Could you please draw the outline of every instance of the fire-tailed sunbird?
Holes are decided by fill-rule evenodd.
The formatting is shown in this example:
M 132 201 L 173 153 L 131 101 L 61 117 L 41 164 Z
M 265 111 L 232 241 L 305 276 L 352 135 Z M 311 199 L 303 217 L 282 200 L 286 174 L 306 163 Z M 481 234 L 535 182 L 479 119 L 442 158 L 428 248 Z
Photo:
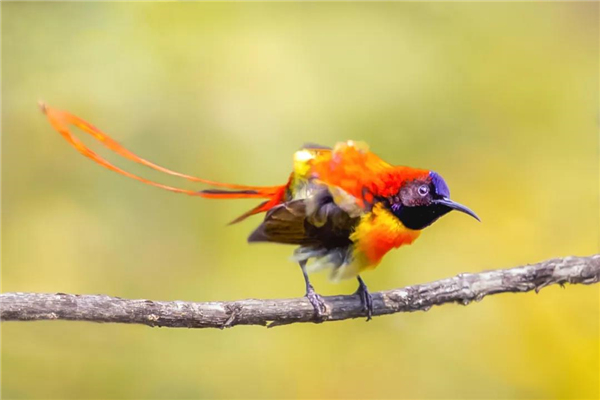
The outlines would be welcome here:
M 440 175 L 430 170 L 391 165 L 372 153 L 364 143 L 351 141 L 336 144 L 333 148 L 310 144 L 305 145 L 293 154 L 293 171 L 284 185 L 261 187 L 221 183 L 179 173 L 157 165 L 135 155 L 89 123 L 67 112 L 57 110 L 42 104 L 42 108 L 54 128 L 79 152 L 103 166 L 133 179 L 170 191 L 212 199 L 258 198 L 266 200 L 233 221 L 234 224 L 254 214 L 266 213 L 263 222 L 248 236 L 248 242 L 270 242 L 297 245 L 293 258 L 301 267 L 306 287 L 305 295 L 313 306 L 318 318 L 326 311 L 324 301 L 315 291 L 306 273 L 329 268 L 332 281 L 356 277 L 359 284 L 357 292 L 368 318 L 372 316 L 373 300 L 360 276 L 363 271 L 375 268 L 391 249 L 410 244 L 419 236 L 421 231 L 452 210 L 463 212 L 479 220 L 476 214 L 468 208 L 451 200 L 448 186 Z M 115 166 L 84 145 L 69 129 L 70 124 L 91 135 L 109 149 L 129 160 L 162 172 L 219 188 L 197 191 L 166 186 L 130 173 Z

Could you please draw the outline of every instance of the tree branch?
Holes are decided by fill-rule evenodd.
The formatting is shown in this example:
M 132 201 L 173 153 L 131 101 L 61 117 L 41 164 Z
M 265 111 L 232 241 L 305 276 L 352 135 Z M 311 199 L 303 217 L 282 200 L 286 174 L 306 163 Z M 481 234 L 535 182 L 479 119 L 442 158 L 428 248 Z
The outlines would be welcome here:
M 130 300 L 102 295 L 84 295 L 32 293 L 0 293 L 0 320 L 7 321 L 64 320 L 115 323 L 143 324 L 151 326 L 201 328 L 223 328 L 238 325 L 251 325 L 274 326 L 300 322 L 323 322 L 314 320 L 313 308 L 306 298 L 263 300 L 251 299 L 228 302 L 210 302 L 200 303 L 177 301 Z M 434 282 L 386 291 L 373 293 L 374 305 L 374 316 L 400 312 L 427 311 L 433 306 L 451 303 L 468 304 L 473 301 L 481 301 L 485 296 L 500 293 L 538 291 L 543 287 L 554 284 L 596 284 L 600 278 L 600 254 L 588 257 L 568 257 L 550 260 L 527 266 L 489 271 L 472 274 L 463 274 Z M 324 297 L 328 309 L 322 321 L 334 321 L 365 317 L 358 295 Z

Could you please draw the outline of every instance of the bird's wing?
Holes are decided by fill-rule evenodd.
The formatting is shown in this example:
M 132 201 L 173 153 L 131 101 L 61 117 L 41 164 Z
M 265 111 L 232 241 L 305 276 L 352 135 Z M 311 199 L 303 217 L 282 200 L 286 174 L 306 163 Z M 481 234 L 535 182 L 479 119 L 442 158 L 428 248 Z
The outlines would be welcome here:
M 353 228 L 358 222 L 359 218 L 352 216 L 334 202 L 332 197 L 326 189 L 322 188 L 306 199 L 291 200 L 272 209 L 267 213 L 263 222 L 248 238 L 248 242 L 270 242 L 305 245 L 318 245 L 328 247 L 336 247 L 350 244 L 349 236 Z
M 275 207 L 268 211 L 263 222 L 254 231 L 248 238 L 248 242 L 272 242 L 288 244 L 303 244 L 307 242 L 308 238 L 306 235 L 304 224 L 306 218 L 305 214 L 306 206 L 304 200 L 294 200 Z

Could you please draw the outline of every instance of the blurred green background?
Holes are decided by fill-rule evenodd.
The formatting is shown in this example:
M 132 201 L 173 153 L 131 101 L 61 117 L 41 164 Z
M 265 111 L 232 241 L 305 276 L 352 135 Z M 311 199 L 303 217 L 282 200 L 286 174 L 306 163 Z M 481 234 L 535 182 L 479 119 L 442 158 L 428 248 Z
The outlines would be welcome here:
M 284 183 L 291 169 L 291 154 L 306 141 L 330 145 L 348 139 L 368 141 L 373 151 L 389 162 L 436 170 L 447 179 L 455 199 L 477 211 L 483 224 L 455 212 L 425 231 L 416 244 L 390 253 L 376 271 L 363 276 L 373 291 L 430 281 L 461 273 L 514 266 L 559 256 L 592 254 L 598 251 L 598 3 L 104 3 L 2 3 L 2 291 L 100 293 L 131 298 L 198 301 L 293 297 L 304 293 L 300 271 L 289 259 L 292 247 L 246 244 L 246 237 L 261 220 L 258 216 L 230 228 L 225 224 L 255 204 L 251 201 L 216 202 L 165 192 L 111 173 L 76 153 L 49 125 L 35 105 L 39 99 L 85 118 L 143 157 L 178 171 L 225 182 L 265 185 Z M 599 286 L 552 287 L 537 294 L 499 295 L 469 306 L 449 305 L 426 312 L 318 325 L 296 325 L 267 330 L 256 326 L 226 330 L 192 330 L 66 322 L 2 323 L 2 397 L 15 398 L 598 398 L 599 375 Z M 312 277 L 321 294 L 352 293 L 356 283 L 330 284 L 324 274 Z M 121 161 L 101 150 L 121 167 L 165 183 L 196 187 Z

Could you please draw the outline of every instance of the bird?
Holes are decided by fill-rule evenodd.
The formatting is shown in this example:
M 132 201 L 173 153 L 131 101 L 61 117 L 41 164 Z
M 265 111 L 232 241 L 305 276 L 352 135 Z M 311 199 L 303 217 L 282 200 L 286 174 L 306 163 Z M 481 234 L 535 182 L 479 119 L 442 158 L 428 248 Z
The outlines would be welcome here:
M 296 245 L 292 258 L 300 267 L 304 280 L 305 296 L 312 305 L 316 319 L 323 318 L 326 312 L 325 300 L 315 290 L 309 279 L 309 273 L 327 270 L 332 281 L 355 279 L 359 282 L 356 292 L 368 321 L 373 316 L 373 298 L 361 276 L 364 272 L 376 268 L 390 250 L 414 243 L 423 230 L 451 211 L 464 213 L 480 221 L 479 217 L 469 208 L 451 199 L 448 185 L 438 173 L 430 170 L 390 164 L 374 154 L 364 142 L 349 140 L 328 147 L 310 143 L 302 146 L 292 156 L 292 171 L 285 184 L 272 186 L 250 186 L 217 182 L 173 171 L 141 158 L 86 121 L 68 112 L 54 109 L 41 102 L 40 107 L 53 127 L 79 152 L 104 167 L 138 181 L 170 191 L 212 199 L 264 199 L 260 204 L 233 220 L 231 224 L 237 223 L 251 216 L 264 213 L 264 219 L 247 238 L 249 243 L 263 242 Z M 213 188 L 199 190 L 190 190 L 164 185 L 128 172 L 114 165 L 93 151 L 71 132 L 69 126 L 74 126 L 89 134 L 112 151 L 127 159 L 164 173 L 207 185 Z

